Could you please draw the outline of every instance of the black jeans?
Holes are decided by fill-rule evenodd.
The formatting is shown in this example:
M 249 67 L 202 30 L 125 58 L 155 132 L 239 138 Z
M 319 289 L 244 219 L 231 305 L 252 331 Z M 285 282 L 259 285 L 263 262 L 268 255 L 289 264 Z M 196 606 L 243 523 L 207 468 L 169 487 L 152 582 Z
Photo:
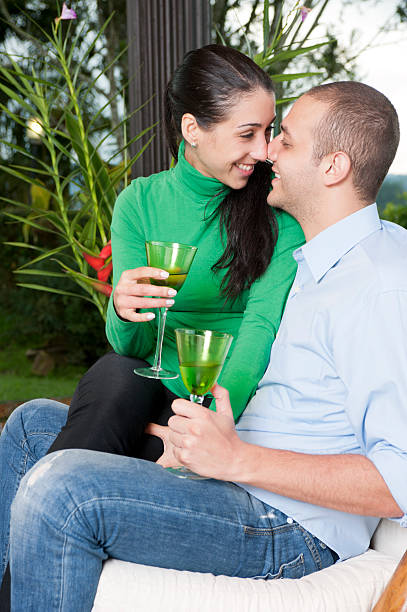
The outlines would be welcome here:
M 74 393 L 69 410 L 66 424 L 49 449 L 47 453 L 70 448 L 80 448 L 136 457 L 156 462 L 163 452 L 163 444 L 160 438 L 144 433 L 146 425 L 150 422 L 166 425 L 172 413 L 171 404 L 177 396 L 167 389 L 161 381 L 138 376 L 133 373 L 134 368 L 148 366 L 147 361 L 118 355 L 112 351 L 99 359 L 85 374 L 80 381 Z M 0 591 L 0 612 L 8 612 L 10 608 L 10 574 L 7 566 Z
M 48 452 L 70 448 L 82 448 L 136 457 L 152 461 L 156 461 L 163 452 L 163 444 L 159 438 L 144 433 L 146 425 L 150 422 L 166 425 L 169 418 L 173 413 L 171 407 L 172 402 L 177 396 L 167 389 L 160 380 L 150 379 L 133 374 L 134 368 L 148 366 L 144 360 L 122 356 L 111 351 L 99 359 L 86 373 L 80 381 L 74 393 L 69 410 L 66 424 L 51 446 Z

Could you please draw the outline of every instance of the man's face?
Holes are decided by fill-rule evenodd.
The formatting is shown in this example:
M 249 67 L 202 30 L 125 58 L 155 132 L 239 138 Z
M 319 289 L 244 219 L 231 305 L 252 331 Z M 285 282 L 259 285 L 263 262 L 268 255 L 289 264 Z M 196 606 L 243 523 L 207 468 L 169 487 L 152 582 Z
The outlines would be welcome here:
M 272 189 L 266 201 L 271 205 L 285 210 L 298 219 L 302 219 L 311 212 L 320 192 L 321 182 L 321 172 L 319 167 L 313 159 L 313 135 L 317 124 L 326 110 L 326 105 L 306 95 L 295 102 L 292 108 L 281 124 L 281 131 L 270 143 L 268 147 L 268 157 L 273 163 L 273 170 L 276 175 L 272 182 Z

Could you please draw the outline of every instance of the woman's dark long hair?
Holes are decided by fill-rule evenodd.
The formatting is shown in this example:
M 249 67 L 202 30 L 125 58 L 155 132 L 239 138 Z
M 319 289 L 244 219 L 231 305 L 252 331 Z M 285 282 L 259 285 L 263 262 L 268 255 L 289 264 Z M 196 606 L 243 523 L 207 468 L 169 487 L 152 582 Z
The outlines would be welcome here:
M 182 137 L 181 121 L 184 113 L 192 113 L 200 127 L 207 129 L 224 120 L 241 95 L 246 95 L 258 89 L 274 94 L 273 82 L 250 58 L 233 49 L 220 45 L 209 45 L 186 53 L 182 63 L 176 70 L 167 86 L 164 98 L 165 129 L 171 153 L 177 160 L 179 143 Z M 257 162 L 246 186 L 240 190 L 232 189 L 217 208 L 221 226 L 226 229 L 227 241 L 223 255 L 213 266 L 213 270 L 227 269 L 222 284 L 222 292 L 227 299 L 234 300 L 266 271 L 272 257 L 278 234 L 278 226 L 273 209 L 266 202 L 271 180 L 270 168 L 266 163 Z

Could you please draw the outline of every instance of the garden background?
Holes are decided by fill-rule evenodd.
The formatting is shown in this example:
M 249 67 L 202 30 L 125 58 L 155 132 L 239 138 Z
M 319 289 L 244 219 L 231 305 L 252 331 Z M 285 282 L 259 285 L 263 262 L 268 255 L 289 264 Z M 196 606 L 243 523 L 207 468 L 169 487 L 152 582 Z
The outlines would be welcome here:
M 125 0 L 92 0 L 86 3 L 33 0 L 19 2 L 0 0 L 0 256 L 0 423 L 20 401 L 42 396 L 69 400 L 82 373 L 109 348 L 104 335 L 104 315 L 110 288 L 109 224 L 115 197 L 131 178 L 131 166 L 160 130 L 159 117 L 138 134 L 129 134 L 129 106 L 128 93 L 132 79 L 128 69 Z M 252 56 L 276 80 L 280 117 L 295 97 L 315 84 L 340 79 L 359 79 L 379 88 L 393 100 L 389 79 L 381 88 L 380 71 L 396 75 L 398 66 L 400 89 L 407 81 L 401 52 L 407 40 L 407 0 L 357 0 L 308 0 L 304 2 L 245 0 L 211 0 L 212 40 L 233 46 Z M 406 125 L 398 105 L 403 138 L 400 153 L 377 199 L 382 216 L 407 226 L 407 164 L 405 160 Z M 138 147 L 132 159 L 129 154 L 130 145 Z

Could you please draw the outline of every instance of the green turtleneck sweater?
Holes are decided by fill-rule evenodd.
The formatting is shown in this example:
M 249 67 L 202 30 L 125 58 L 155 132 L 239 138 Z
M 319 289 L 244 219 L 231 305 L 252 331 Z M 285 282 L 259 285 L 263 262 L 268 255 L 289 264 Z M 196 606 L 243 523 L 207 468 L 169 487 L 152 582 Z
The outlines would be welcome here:
M 207 219 L 230 189 L 215 179 L 204 177 L 185 160 L 183 142 L 180 147 L 178 164 L 173 168 L 148 177 L 137 178 L 119 195 L 114 210 L 111 231 L 113 262 L 113 286 L 115 287 L 123 271 L 146 265 L 145 240 L 178 242 L 197 246 L 198 250 L 186 281 L 175 298 L 175 304 L 168 310 L 162 357 L 162 367 L 179 372 L 174 330 L 179 327 L 208 329 L 232 333 L 234 339 L 218 382 L 228 389 L 235 420 L 239 417 L 252 395 L 268 364 L 271 346 L 278 328 L 288 293 L 295 275 L 296 265 L 291 253 L 304 242 L 303 232 L 297 222 L 287 213 L 276 211 L 279 228 L 279 236 L 271 262 L 265 274 L 259 279 L 233 303 L 226 302 L 220 292 L 220 287 L 225 271 L 212 272 L 211 267 L 221 256 L 223 249 L 218 216 Z M 108 309 L 106 331 L 109 342 L 118 354 L 140 357 L 153 364 L 157 332 L 157 316 L 152 322 L 136 323 L 123 321 L 117 316 L 111 297 Z M 164 380 L 163 384 L 180 397 L 189 397 L 180 377 L 174 380 Z

